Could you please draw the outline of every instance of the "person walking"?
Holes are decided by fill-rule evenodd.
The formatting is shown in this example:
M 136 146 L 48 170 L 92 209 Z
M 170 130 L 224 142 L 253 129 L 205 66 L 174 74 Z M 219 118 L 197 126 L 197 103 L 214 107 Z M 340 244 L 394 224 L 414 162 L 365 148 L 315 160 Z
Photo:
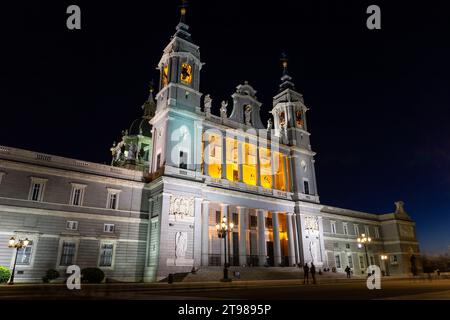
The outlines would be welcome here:
M 305 263 L 303 267 L 304 275 L 304 285 L 305 283 L 308 284 L 309 282 L 309 268 L 307 263 Z
M 314 284 L 316 284 L 316 280 L 315 275 L 316 272 L 314 264 L 311 261 L 311 265 L 310 272 L 312 277 L 313 283 Z
M 347 274 L 347 278 L 351 278 L 351 270 L 349 266 L 347 266 L 345 270 L 346 274 Z

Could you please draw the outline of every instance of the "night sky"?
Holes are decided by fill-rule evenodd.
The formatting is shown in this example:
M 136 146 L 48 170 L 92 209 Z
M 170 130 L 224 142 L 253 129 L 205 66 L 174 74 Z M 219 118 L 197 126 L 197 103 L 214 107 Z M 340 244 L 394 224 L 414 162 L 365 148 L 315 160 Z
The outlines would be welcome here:
M 418 237 L 423 251 L 445 251 L 450 243 L 450 11 L 443 1 L 425 1 L 415 4 L 410 1 L 271 1 L 193 1 L 187 15 L 194 42 L 200 46 L 202 61 L 206 62 L 201 75 L 201 92 L 211 94 L 217 115 L 221 99 L 229 99 L 236 86 L 246 80 L 258 91 L 257 96 L 263 104 L 261 115 L 265 124 L 280 81 L 280 54 L 284 49 L 289 57 L 289 72 L 309 108 L 308 123 L 313 151 L 317 151 L 316 168 L 320 199 L 324 204 L 376 213 L 393 212 L 395 200 L 403 200 L 410 215 L 416 220 Z M 110 1 L 73 1 L 50 2 L 35 1 L 2 8 L 0 31 L 1 50 L 0 95 L 0 144 L 101 163 L 110 163 L 109 147 L 141 112 L 141 106 L 148 94 L 148 85 L 152 78 L 158 83 L 157 63 L 179 20 L 178 1 L 123 1 L 115 4 Z M 81 6 L 82 26 L 80 32 L 66 29 L 66 9 L 71 3 Z M 371 3 L 381 6 L 382 30 L 366 29 L 366 9 Z

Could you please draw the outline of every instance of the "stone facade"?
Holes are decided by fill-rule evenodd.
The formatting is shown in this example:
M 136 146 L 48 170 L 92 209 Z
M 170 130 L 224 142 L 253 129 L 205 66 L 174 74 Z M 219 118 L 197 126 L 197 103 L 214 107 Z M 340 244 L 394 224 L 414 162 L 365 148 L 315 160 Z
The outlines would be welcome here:
M 320 204 L 315 174 L 315 162 L 306 121 L 307 108 L 301 94 L 295 89 L 287 69 L 287 59 L 283 59 L 283 71 L 279 92 L 274 96 L 270 122 L 266 128 L 259 117 L 263 106 L 257 99 L 255 90 L 247 83 L 239 85 L 232 97 L 231 113 L 227 110 L 228 102 L 221 102 L 221 116 L 211 114 L 212 98 L 207 94 L 203 104 L 200 90 L 200 72 L 202 65 L 199 49 L 192 41 L 183 16 L 158 65 L 161 75 L 159 90 L 154 99 L 152 93 L 143 107 L 145 115 L 123 134 L 122 142 L 112 147 L 113 160 L 110 166 L 0 146 L 0 265 L 12 266 L 15 251 L 7 247 L 10 236 L 27 237 L 33 244 L 19 253 L 16 281 L 39 281 L 48 269 L 64 269 L 71 263 L 82 267 L 101 267 L 109 280 L 126 281 L 157 281 L 172 273 L 189 271 L 194 267 L 221 265 L 225 262 L 224 245 L 228 249 L 227 262 L 233 265 L 250 266 L 276 265 L 292 266 L 312 262 L 320 269 L 334 268 L 341 273 L 348 265 L 357 274 L 363 274 L 368 264 L 377 264 L 388 274 L 408 274 L 411 269 L 410 256 L 419 256 L 419 248 L 415 233 L 415 222 L 404 212 L 403 203 L 397 201 L 395 213 L 375 215 Z M 235 225 L 224 240 L 218 237 L 216 226 L 225 217 Z M 358 246 L 357 238 L 364 234 L 373 238 L 366 251 Z M 381 255 L 388 256 L 387 261 L 381 261 Z

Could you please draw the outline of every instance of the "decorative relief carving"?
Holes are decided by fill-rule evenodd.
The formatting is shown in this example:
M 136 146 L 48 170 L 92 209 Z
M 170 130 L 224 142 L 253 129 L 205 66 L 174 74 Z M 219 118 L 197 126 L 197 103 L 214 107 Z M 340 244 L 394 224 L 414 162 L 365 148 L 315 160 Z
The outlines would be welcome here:
M 311 216 L 307 216 L 306 218 L 305 216 L 305 229 L 311 231 L 319 231 L 319 229 L 318 218 L 316 217 Z
M 175 253 L 176 259 L 181 259 L 185 258 L 186 253 L 187 249 L 187 232 L 177 232 L 175 238 Z
M 176 220 L 194 217 L 194 197 L 188 197 L 175 195 L 171 195 L 170 201 L 169 214 L 170 215 L 174 216 Z
M 400 225 L 400 236 L 404 238 L 414 238 L 414 230 L 412 226 L 406 225 Z

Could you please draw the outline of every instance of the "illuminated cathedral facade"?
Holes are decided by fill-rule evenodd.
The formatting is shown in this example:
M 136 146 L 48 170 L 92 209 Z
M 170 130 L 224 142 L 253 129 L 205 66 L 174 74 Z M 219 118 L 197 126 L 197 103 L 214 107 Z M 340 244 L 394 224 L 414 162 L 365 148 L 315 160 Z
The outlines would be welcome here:
M 396 202 L 395 212 L 379 215 L 333 207 L 320 203 L 315 172 L 315 153 L 311 147 L 307 121 L 308 108 L 289 75 L 287 59 L 283 59 L 281 83 L 273 100 L 269 122 L 263 125 L 260 115 L 264 108 L 257 98 L 255 89 L 246 82 L 237 86 L 231 97 L 232 103 L 221 101 L 219 115 L 212 114 L 213 98 L 200 92 L 201 63 L 199 47 L 193 42 L 185 20 L 186 8 L 182 8 L 181 19 L 158 64 L 160 75 L 158 92 L 151 92 L 143 107 L 143 115 L 122 132 L 122 140 L 112 146 L 112 165 L 104 165 L 0 146 L 0 265 L 10 266 L 15 255 L 6 245 L 11 236 L 27 238 L 32 242 L 27 248 L 18 251 L 18 281 L 36 281 L 50 268 L 63 269 L 71 264 L 103 268 L 108 279 L 122 281 L 158 281 L 170 274 L 227 264 L 240 267 L 277 266 L 290 267 L 314 263 L 317 269 L 330 269 L 341 273 L 348 266 L 357 274 L 363 274 L 369 265 L 378 265 L 387 274 L 408 274 L 411 269 L 412 257 L 419 256 L 419 248 L 415 233 L 415 224 L 405 211 L 402 201 Z M 361 237 L 372 238 L 366 251 L 358 245 Z M 218 231 L 223 225 L 227 226 L 227 237 L 221 238 Z

